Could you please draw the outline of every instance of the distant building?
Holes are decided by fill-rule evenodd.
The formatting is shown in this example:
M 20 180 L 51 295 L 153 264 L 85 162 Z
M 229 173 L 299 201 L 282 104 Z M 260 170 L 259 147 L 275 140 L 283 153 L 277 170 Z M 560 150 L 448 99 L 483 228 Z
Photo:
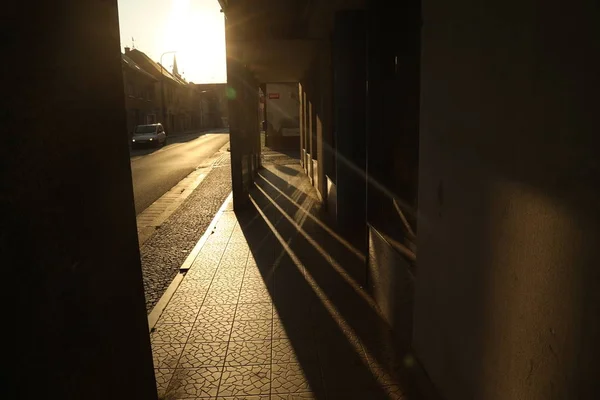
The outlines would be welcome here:
M 183 132 L 196 128 L 192 126 L 192 117 L 194 105 L 192 103 L 192 94 L 190 85 L 179 75 L 175 59 L 172 73 L 158 63 L 154 61 L 144 53 L 136 49 L 125 48 L 125 55 L 131 59 L 156 79 L 156 86 L 157 101 L 159 112 L 156 114 L 157 118 L 156 122 L 162 123 L 168 133 L 174 133 Z
M 127 55 L 122 53 L 123 77 L 125 92 L 125 105 L 127 113 L 127 128 L 129 133 L 132 133 L 135 126 L 141 124 L 156 123 L 160 112 L 160 104 L 157 100 L 157 92 L 156 88 L 158 79 L 143 69 Z
M 195 90 L 199 95 L 201 107 L 201 119 L 203 128 L 222 127 L 227 127 L 228 107 L 225 83 L 208 83 L 206 84 L 194 84 Z

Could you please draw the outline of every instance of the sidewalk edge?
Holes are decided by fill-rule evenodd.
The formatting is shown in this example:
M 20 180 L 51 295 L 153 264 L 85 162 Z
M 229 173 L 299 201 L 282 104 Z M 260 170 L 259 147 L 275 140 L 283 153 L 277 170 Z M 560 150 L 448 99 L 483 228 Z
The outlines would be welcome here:
M 178 273 L 151 311 L 148 315 L 148 319 L 149 331 L 152 331 L 162 313 L 183 279 L 186 273 L 189 269 L 212 232 L 221 216 L 232 199 L 232 192 L 230 192 L 217 212 L 211 222 L 186 259 L 180 267 Z

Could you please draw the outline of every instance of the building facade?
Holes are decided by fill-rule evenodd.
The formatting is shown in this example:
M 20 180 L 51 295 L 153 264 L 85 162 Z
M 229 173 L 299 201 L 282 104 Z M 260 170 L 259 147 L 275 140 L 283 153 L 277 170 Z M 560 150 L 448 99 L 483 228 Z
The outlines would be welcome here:
M 123 81 L 125 90 L 125 106 L 127 113 L 127 131 L 131 135 L 136 125 L 145 124 L 149 124 L 158 122 L 160 111 L 160 104 L 157 97 L 157 93 L 158 79 L 143 69 L 129 57 L 123 53 L 122 56 Z M 126 48 L 126 52 L 130 49 Z
M 190 88 L 190 84 L 183 79 L 177 70 L 176 61 L 174 61 L 173 72 L 169 72 L 165 67 L 154 61 L 144 53 L 136 49 L 131 49 L 125 48 L 126 55 L 156 79 L 157 104 L 159 105 L 159 111 L 156 115 L 156 122 L 162 123 L 168 134 L 177 133 L 181 133 L 192 129 L 192 118 L 193 106 L 191 103 Z

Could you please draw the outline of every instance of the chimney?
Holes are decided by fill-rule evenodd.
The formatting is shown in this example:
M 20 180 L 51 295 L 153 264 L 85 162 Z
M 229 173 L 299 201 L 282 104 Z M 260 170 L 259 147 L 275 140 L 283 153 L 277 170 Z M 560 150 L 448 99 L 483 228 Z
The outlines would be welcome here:
M 129 47 L 124 47 L 125 54 L 128 54 L 130 52 L 131 48 Z

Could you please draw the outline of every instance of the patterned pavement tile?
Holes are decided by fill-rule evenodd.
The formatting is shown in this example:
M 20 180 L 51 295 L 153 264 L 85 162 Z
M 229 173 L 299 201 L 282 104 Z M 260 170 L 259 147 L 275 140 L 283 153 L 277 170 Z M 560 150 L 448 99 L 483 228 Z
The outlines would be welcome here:
M 229 397 L 231 396 L 225 397 L 217 397 L 217 400 L 270 400 L 270 396 L 268 395 L 260 395 L 256 396 L 237 396 Z
M 203 290 L 185 291 L 181 291 L 177 290 L 174 294 L 169 301 L 168 306 L 181 307 L 186 306 L 193 307 L 200 307 L 206 295 L 207 291 Z
M 215 269 L 218 265 L 218 263 L 222 255 L 225 245 L 219 244 L 209 245 L 207 242 L 203 247 L 198 255 L 190 267 L 190 270 L 195 269 Z
M 192 328 L 192 324 L 170 324 L 158 323 L 152 330 L 150 334 L 151 341 L 154 343 L 185 343 L 187 339 Z
M 172 343 L 153 343 L 152 345 L 153 361 L 155 369 L 169 368 L 175 368 L 177 364 L 184 347 L 184 344 Z
M 224 262 L 239 264 L 241 264 L 245 267 L 248 260 L 248 253 L 250 253 L 250 249 L 246 246 L 242 246 L 238 247 L 227 246 L 227 249 L 225 249 L 225 253 L 223 253 L 223 257 L 221 257 L 221 262 L 220 266 Z M 241 245 L 241 243 L 236 243 L 236 245 Z
M 229 341 L 233 323 L 232 321 L 213 321 L 211 322 L 199 322 L 194 325 L 191 331 L 188 339 L 188 343 L 193 342 L 210 342 Z
M 350 386 L 345 389 L 335 392 L 327 392 L 327 400 L 362 400 L 366 399 L 373 400 L 407 400 L 408 398 L 399 386 L 391 386 L 377 387 L 369 389 L 359 389 L 351 390 L 354 389 Z
M 368 367 L 364 365 L 359 366 L 351 364 L 346 364 L 345 360 L 341 360 L 336 363 L 326 364 L 322 364 L 322 368 L 324 381 L 327 391 L 333 393 L 347 390 L 349 387 L 354 391 L 376 387 L 377 383 L 372 373 Z
M 249 320 L 272 319 L 273 309 L 272 303 L 268 303 L 252 303 L 240 304 L 238 305 L 235 317 L 236 320 Z
M 274 318 L 273 321 L 273 339 L 280 338 L 287 338 L 291 337 L 295 339 L 298 338 L 312 338 L 313 334 L 312 330 L 312 326 L 304 323 L 295 322 L 281 321 L 280 319 Z
M 213 290 L 211 289 L 207 295 L 204 304 L 210 305 L 219 304 L 237 304 L 239 296 L 239 290 L 229 290 L 225 291 Z
M 273 364 L 307 362 L 317 362 L 318 359 L 316 347 L 313 341 L 309 339 L 296 339 L 292 340 L 285 338 L 287 339 L 274 339 L 272 345 L 272 354 Z
M 233 321 L 236 310 L 236 304 L 228 305 L 210 305 L 206 304 L 202 306 L 198 315 L 197 321 L 203 323 L 207 322 L 222 321 Z
M 253 366 L 248 366 L 226 367 L 224 368 L 219 391 L 219 396 L 229 396 L 250 395 L 269 394 L 270 388 L 270 382 L 271 376 L 270 365 L 255 365 Z
M 190 277 L 186 276 L 180 284 L 176 291 L 187 292 L 202 292 L 206 293 L 211 285 L 212 279 L 194 279 L 194 277 Z
M 227 342 L 190 342 L 185 347 L 179 361 L 178 368 L 193 368 L 218 366 L 222 366 L 224 361 L 227 350 Z
M 272 320 L 253 320 L 251 321 L 234 321 L 231 337 L 231 341 L 243 341 L 266 340 L 271 340 Z
M 169 383 L 174 372 L 174 369 L 155 369 L 155 376 L 157 388 L 158 396 L 160 397 L 164 396 L 167 390 Z
M 179 399 L 205 397 L 213 397 L 217 394 L 219 383 L 222 373 L 222 368 L 212 367 L 188 369 L 176 369 L 173 374 L 171 381 L 167 390 L 166 399 L 176 398 Z
M 314 393 L 310 392 L 306 392 L 304 393 L 293 393 L 279 394 L 275 394 L 271 395 L 270 400 L 317 400 L 315 399 L 320 398 L 322 397 L 317 397 Z
M 159 322 L 164 323 L 193 323 L 200 309 L 200 305 L 190 304 L 181 304 L 175 303 L 173 304 L 168 304 L 167 306 L 159 318 Z
M 241 288 L 243 279 L 242 274 L 231 274 L 230 271 L 222 272 L 214 278 L 212 288 L 221 287 L 219 288 L 231 287 L 237 290 Z
M 211 295 L 216 292 L 233 291 L 238 292 L 242 285 L 242 278 L 217 277 L 213 281 L 210 288 Z
M 255 303 L 272 302 L 271 295 L 267 289 L 262 289 L 258 290 L 244 290 L 240 292 L 239 303 Z
M 320 375 L 319 367 L 317 363 L 303 365 L 296 363 L 291 363 L 287 364 L 276 364 L 272 365 L 272 376 L 271 393 L 300 393 L 311 392 L 321 390 Z M 308 377 L 307 379 L 308 372 L 319 378 L 318 382 L 309 382 Z M 310 370 L 305 372 L 305 368 L 310 368 Z M 311 388 L 311 384 L 317 387 Z
M 245 269 L 246 263 L 246 259 L 232 258 L 225 258 L 221 260 L 219 266 L 219 270 L 226 271 L 232 271 L 232 273 L 243 274 Z
M 225 363 L 226 366 L 262 365 L 271 364 L 271 340 L 264 340 L 262 341 L 248 341 L 230 342 Z
M 230 243 L 245 243 L 247 240 L 244 234 L 242 233 L 238 233 L 234 231 L 234 232 L 230 238 Z
M 269 284 L 268 284 L 263 281 L 262 277 L 258 278 L 247 278 L 245 275 L 244 280 L 242 286 L 242 291 L 262 291 L 267 290 L 267 291 L 273 286 Z
M 217 270 L 217 266 L 211 267 L 200 267 L 202 266 L 194 267 L 193 264 L 190 270 L 186 273 L 186 277 L 196 280 L 208 280 L 212 279 L 214 275 Z

